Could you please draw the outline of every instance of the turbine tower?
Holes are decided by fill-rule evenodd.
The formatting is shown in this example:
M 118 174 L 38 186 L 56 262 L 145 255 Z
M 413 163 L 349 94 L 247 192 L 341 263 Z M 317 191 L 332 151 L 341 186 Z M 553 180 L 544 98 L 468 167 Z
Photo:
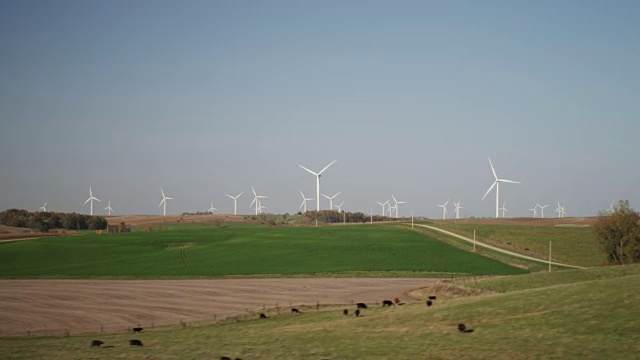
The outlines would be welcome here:
M 235 197 L 232 196 L 228 194 L 225 195 L 232 199 L 234 200 L 234 215 L 237 215 L 237 199 L 244 193 L 242 192 Z
M 324 194 L 321 195 L 328 199 L 329 199 L 330 203 L 330 209 L 333 209 L 333 204 L 332 202 L 334 198 L 340 194 L 340 192 L 339 192 L 334 195 L 330 197 Z
M 446 207 L 449 201 L 449 198 L 444 204 L 440 205 L 437 205 L 435 206 L 442 207 L 443 211 L 443 220 L 447 219 L 446 218 L 447 209 Z
M 250 203 L 250 207 L 254 205 L 255 202 L 255 215 L 258 215 L 262 208 L 266 208 L 261 205 L 259 199 L 264 198 L 268 198 L 265 196 L 257 195 L 253 186 L 251 186 L 253 194 L 254 194 L 254 198 L 251 204 Z
M 45 202 L 43 206 L 39 208 L 44 212 L 47 212 L 46 209 L 47 202 Z
M 392 193 L 392 198 L 395 204 L 394 206 L 396 213 L 395 212 L 395 217 L 398 218 L 398 210 L 399 206 L 397 205 L 407 203 L 405 202 L 398 202 Z
M 210 204 L 210 209 L 207 211 L 210 212 L 212 214 L 214 214 L 214 211 L 217 211 L 217 209 L 213 207 L 212 200 Z
M 386 216 L 385 215 L 385 206 L 389 204 L 389 200 L 388 199 L 385 203 L 375 202 L 378 204 L 382 206 L 382 217 Z
M 493 188 L 496 187 L 496 218 L 499 218 L 499 183 L 503 182 L 507 183 L 511 183 L 520 184 L 520 182 L 511 180 L 503 179 L 498 178 L 494 168 L 492 165 L 490 158 L 489 159 L 489 160 L 492 172 L 495 179 L 493 183 L 482 198 L 483 201 L 485 197 L 486 197 Z
M 538 204 L 535 205 L 541 209 L 541 218 L 544 218 L 544 208 L 545 208 L 550 205 L 549 204 L 542 206 Z
M 502 218 L 505 218 L 505 212 L 509 212 L 508 211 L 506 208 L 506 202 L 503 202 L 503 207 L 499 209 L 502 211 Z
M 303 208 L 304 206 L 304 213 L 308 212 L 307 211 L 307 204 L 306 206 L 307 201 L 311 200 L 315 200 L 312 198 L 305 198 L 304 194 L 303 193 L 301 189 L 300 191 L 303 200 L 299 208 Z
M 163 216 L 166 216 L 166 210 L 167 200 L 169 200 L 173 199 L 173 198 L 165 196 L 164 191 L 163 193 L 163 189 L 161 186 L 162 199 L 161 204 L 160 202 L 159 207 L 163 206 Z
M 93 215 L 93 210 L 92 212 L 93 206 L 93 202 L 94 200 L 99 202 L 102 201 L 94 197 L 92 193 L 91 186 L 90 187 L 90 197 L 85 201 L 84 205 L 86 205 L 88 201 L 89 203 L 90 201 L 90 215 Z
M 110 216 L 112 211 L 113 211 L 113 210 L 110 204 L 110 200 L 109 199 L 108 206 L 104 209 L 108 211 L 108 215 Z
M 535 208 L 529 209 L 529 210 L 533 211 L 533 217 L 536 218 L 537 216 L 537 210 L 538 204 L 535 204 L 537 205 L 533 207 Z
M 335 160 L 329 164 L 325 167 L 319 172 L 317 173 L 312 171 L 301 165 L 299 165 L 301 168 L 312 174 L 316 176 L 317 182 L 317 193 L 316 197 L 317 203 L 317 209 L 315 210 L 319 211 L 320 210 L 319 206 L 320 200 L 320 178 L 322 173 L 334 163 L 338 160 Z

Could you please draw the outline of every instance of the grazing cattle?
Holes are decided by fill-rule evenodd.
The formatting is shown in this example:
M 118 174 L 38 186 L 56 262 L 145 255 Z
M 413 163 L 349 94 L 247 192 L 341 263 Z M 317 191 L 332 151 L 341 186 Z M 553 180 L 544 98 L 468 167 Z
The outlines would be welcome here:
M 343 312 L 344 315 L 348 315 L 349 312 L 348 309 L 344 309 Z
M 431 300 L 427 300 L 426 303 L 426 304 L 428 307 L 432 306 L 433 302 Z
M 360 311 L 358 308 L 355 312 L 355 316 L 358 317 L 360 316 Z
M 435 296 L 429 296 L 428 299 L 431 300 L 436 300 L 437 297 Z
M 367 309 L 367 305 L 364 303 L 358 303 L 356 304 L 357 308 L 358 309 Z
M 291 311 L 293 313 L 300 313 L 300 311 L 296 308 L 292 308 Z
M 399 298 L 395 297 L 394 299 L 394 303 L 397 304 L 400 302 Z
M 129 346 L 143 347 L 143 343 L 140 340 L 136 339 L 132 339 L 130 340 L 129 341 Z
M 268 318 L 264 313 L 260 313 L 259 317 L 260 319 L 264 319 Z
M 102 347 L 100 346 L 104 344 L 104 342 L 103 341 L 97 340 L 92 340 L 91 345 L 91 347 Z
M 233 360 L 229 357 L 225 356 L 221 356 L 220 359 L 221 360 Z
M 144 329 L 141 327 L 136 327 L 132 328 L 132 331 L 135 333 L 139 333 L 143 331 Z
M 385 306 L 392 306 L 393 304 L 394 303 L 390 300 L 383 300 L 382 304 L 383 308 Z
M 460 333 L 470 333 L 474 331 L 473 329 L 467 329 L 465 324 L 462 324 L 462 323 L 458 325 L 458 329 Z

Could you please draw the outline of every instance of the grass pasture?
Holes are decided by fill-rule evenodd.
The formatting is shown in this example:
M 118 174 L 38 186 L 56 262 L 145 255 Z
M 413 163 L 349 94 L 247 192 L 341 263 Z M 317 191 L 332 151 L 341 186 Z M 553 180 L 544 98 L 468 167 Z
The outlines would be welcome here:
M 168 278 L 250 276 L 433 276 L 521 274 L 527 271 L 459 249 L 421 234 L 390 226 L 378 226 L 270 227 L 247 224 L 232 224 L 222 227 L 207 224 L 166 225 L 162 231 L 136 231 L 129 233 L 103 235 L 89 234 L 0 244 L 0 276 L 7 278 Z
M 433 307 L 427 308 L 422 302 L 389 308 L 375 307 L 364 311 L 364 317 L 343 316 L 340 308 L 303 309 L 303 315 L 269 313 L 270 319 L 244 318 L 237 322 L 233 320 L 158 328 L 135 335 L 125 333 L 62 337 L 26 337 L 0 338 L 4 359 L 84 358 L 103 359 L 116 358 L 193 359 L 218 358 L 222 355 L 247 359 L 433 359 L 468 358 L 479 359 L 636 359 L 640 351 L 640 307 L 636 306 L 640 299 L 640 266 L 632 266 L 563 271 L 543 276 L 535 274 L 480 281 L 476 285 L 483 288 L 497 286 L 496 282 L 505 281 L 511 285 L 500 285 L 500 293 L 453 300 L 439 299 Z M 459 334 L 455 326 L 462 321 L 476 331 L 470 334 Z M 89 348 L 91 339 L 102 339 L 110 348 Z M 128 348 L 127 341 L 132 338 L 142 339 L 144 348 Z

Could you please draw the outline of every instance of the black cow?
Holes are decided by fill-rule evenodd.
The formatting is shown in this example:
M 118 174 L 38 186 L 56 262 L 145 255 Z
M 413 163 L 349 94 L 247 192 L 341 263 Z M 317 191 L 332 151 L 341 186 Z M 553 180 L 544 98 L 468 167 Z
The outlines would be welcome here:
M 221 356 L 220 359 L 221 360 L 233 360 L 229 357 L 225 356 Z
M 428 307 L 432 306 L 433 302 L 431 300 L 427 300 L 426 303 L 426 304 Z
M 296 308 L 292 308 L 291 311 L 293 313 L 300 313 L 300 311 Z
M 260 319 L 264 319 L 268 318 L 264 313 L 260 313 L 259 317 Z
M 428 299 L 432 300 L 436 300 L 437 297 L 435 296 L 429 296 Z
M 360 311 L 358 308 L 355 312 L 355 316 L 358 317 L 360 316 Z
M 458 325 L 458 329 L 460 333 L 471 333 L 475 330 L 471 329 L 467 329 L 465 324 L 462 324 L 462 323 Z
M 383 300 L 382 304 L 383 308 L 385 306 L 391 306 L 393 305 L 393 301 L 389 300 Z
M 141 327 L 136 327 L 132 328 L 132 330 L 134 333 L 138 333 L 143 332 L 144 329 Z
M 92 340 L 91 345 L 91 347 L 102 347 L 100 346 L 104 344 L 104 342 L 103 341 L 97 340 Z
M 367 309 L 367 305 L 364 303 L 358 303 L 356 304 L 357 308 L 358 309 Z
M 348 315 L 349 311 L 348 309 L 344 309 L 343 312 L 344 315 Z
M 140 340 L 136 339 L 132 339 L 130 340 L 129 341 L 129 346 L 133 346 L 142 347 L 143 345 L 143 344 Z

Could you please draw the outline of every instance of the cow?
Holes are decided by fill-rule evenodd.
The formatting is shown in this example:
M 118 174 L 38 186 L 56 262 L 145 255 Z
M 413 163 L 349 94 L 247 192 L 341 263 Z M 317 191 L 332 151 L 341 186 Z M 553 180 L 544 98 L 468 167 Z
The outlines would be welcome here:
M 348 315 L 349 311 L 348 309 L 344 309 L 343 311 L 343 315 Z
M 385 306 L 392 306 L 393 304 L 394 303 L 390 300 L 383 300 L 382 304 L 383 308 Z
M 367 309 L 367 305 L 364 303 L 358 303 L 356 304 L 357 308 L 358 309 Z
M 143 347 L 143 343 L 140 340 L 136 339 L 132 339 L 130 340 L 129 341 L 129 346 Z
M 358 317 L 360 316 L 360 311 L 358 308 L 355 312 L 355 316 Z
M 103 341 L 97 340 L 92 340 L 91 345 L 91 347 L 102 347 L 100 346 L 104 344 L 104 342 Z
M 432 300 L 428 300 L 427 299 L 426 304 L 428 307 L 432 306 L 433 303 Z
M 436 300 L 437 297 L 434 295 L 430 296 L 427 298 L 430 300 Z
M 467 329 L 465 324 L 461 323 L 458 325 L 458 329 L 460 333 L 471 333 L 475 330 L 471 329 Z
M 268 318 L 264 313 L 260 313 L 259 317 L 260 319 L 264 319 Z
M 143 332 L 144 329 L 141 327 L 136 327 L 132 328 L 132 330 L 134 333 L 138 333 Z
M 296 308 L 292 308 L 291 311 L 293 313 L 300 313 L 300 311 Z

